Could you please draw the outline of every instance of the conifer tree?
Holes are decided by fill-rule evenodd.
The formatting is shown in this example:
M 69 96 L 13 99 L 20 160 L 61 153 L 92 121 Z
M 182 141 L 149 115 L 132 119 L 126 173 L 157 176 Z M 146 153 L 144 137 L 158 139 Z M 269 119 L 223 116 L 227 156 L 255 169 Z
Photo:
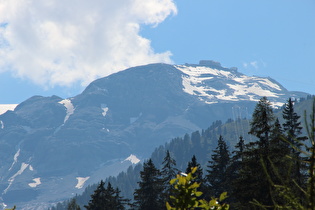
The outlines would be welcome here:
M 198 190 L 201 191 L 206 192 L 207 190 L 207 189 L 204 177 L 203 176 L 203 169 L 199 163 L 198 164 L 197 159 L 195 155 L 193 155 L 191 161 L 188 162 L 187 167 L 185 173 L 187 174 L 191 173 L 193 168 L 196 168 L 196 171 L 194 172 L 193 181 L 197 183 L 199 183 Z M 204 193 L 202 196 L 202 199 L 210 195 L 208 193 Z
M 212 195 L 218 197 L 222 192 L 230 190 L 228 189 L 230 185 L 227 181 L 228 179 L 228 175 L 227 170 L 230 164 L 230 153 L 228 149 L 228 147 L 222 136 L 220 135 L 217 148 L 213 150 L 213 154 L 211 156 L 211 160 L 207 162 L 209 163 L 207 173 L 208 173 L 206 177 L 208 182 L 210 186 L 211 191 L 215 194 Z
M 105 184 L 103 180 L 102 179 L 100 183 L 97 187 L 97 188 L 91 196 L 91 200 L 89 201 L 88 205 L 84 206 L 87 210 L 102 209 L 104 209 L 104 206 L 106 206 L 106 202 L 104 198 L 105 198 L 106 194 L 104 184 Z
M 171 193 L 172 187 L 173 186 L 169 184 L 170 181 L 175 178 L 178 171 L 175 167 L 176 166 L 176 162 L 175 159 L 172 158 L 170 153 L 168 149 L 167 151 L 162 164 L 163 166 L 161 172 L 162 179 L 163 185 L 163 200 L 166 201 L 169 199 Z
M 235 147 L 238 150 L 235 150 L 235 157 L 234 161 L 237 160 L 243 161 L 242 160 L 242 154 L 245 148 L 245 142 L 242 135 L 241 137 L 240 135 L 239 140 L 239 141 Z
M 68 204 L 67 206 L 67 210 L 80 210 L 81 209 L 79 205 L 76 203 L 76 199 L 72 198 Z
M 203 177 L 203 171 L 201 165 L 198 163 L 195 155 L 193 155 L 192 159 L 188 163 L 185 173 L 187 174 L 192 172 L 192 168 L 198 167 L 197 168 L 197 169 L 195 173 L 194 174 L 194 181 L 199 183 L 203 183 L 204 182 Z
M 242 157 L 241 167 L 238 178 L 234 181 L 233 193 L 236 199 L 240 203 L 236 204 L 236 208 L 250 209 L 252 208 L 249 202 L 255 200 L 263 201 L 267 204 L 272 204 L 271 187 L 265 174 L 265 170 L 261 161 L 263 162 L 266 167 L 266 171 L 271 171 L 271 167 L 269 159 L 270 157 L 270 135 L 272 128 L 274 124 L 274 117 L 270 102 L 268 101 L 266 97 L 263 97 L 257 104 L 253 113 L 251 124 L 251 127 L 249 133 L 257 137 L 259 141 L 247 143 L 244 147 L 244 151 L 241 153 Z
M 296 181 L 299 186 L 303 186 L 306 182 L 306 178 L 303 172 L 303 169 L 305 172 L 305 165 L 303 162 L 303 157 L 302 159 L 300 150 L 303 143 L 302 142 L 308 139 L 307 138 L 306 136 L 301 136 L 302 132 L 302 128 L 300 120 L 299 122 L 300 117 L 294 110 L 294 104 L 291 98 L 289 98 L 287 104 L 286 102 L 285 107 L 283 111 L 283 118 L 285 121 L 283 124 L 283 128 L 286 133 L 286 137 L 287 141 L 291 144 L 291 154 L 293 162 L 292 179 Z
M 105 184 L 102 179 L 101 181 L 97 188 L 91 196 L 91 200 L 89 201 L 88 205 L 84 206 L 87 210 L 123 210 L 125 209 L 124 205 L 127 204 L 128 200 L 127 199 L 123 199 L 119 194 L 120 192 L 117 187 L 116 191 L 111 185 L 109 181 L 106 190 L 104 186 Z
M 283 111 L 283 118 L 285 121 L 283 124 L 283 128 L 286 133 L 286 137 L 288 141 L 298 149 L 300 149 L 300 146 L 303 144 L 299 141 L 304 141 L 308 138 L 305 136 L 300 136 L 302 133 L 302 128 L 300 120 L 299 122 L 300 117 L 294 110 L 294 104 L 291 98 L 289 98 L 287 104 L 286 102 L 285 107 Z M 292 148 L 293 151 L 297 151 L 296 150 Z
M 120 191 L 118 188 L 114 189 L 111 184 L 109 181 L 107 186 L 105 198 L 107 203 L 106 208 L 106 209 L 111 210 L 122 210 L 126 208 L 123 206 L 129 203 L 129 201 L 128 199 L 124 199 L 121 195 L 120 197 Z
M 275 192 L 273 196 L 273 200 L 275 201 L 272 206 L 269 206 L 270 209 L 290 209 L 311 210 L 315 210 L 315 101 L 314 99 L 312 110 L 310 117 L 311 121 L 309 125 L 305 110 L 305 120 L 306 128 L 309 140 L 310 140 L 309 145 L 302 145 L 306 147 L 306 150 L 302 149 L 301 152 L 309 158 L 303 161 L 307 164 L 308 168 L 308 180 L 305 186 L 297 186 L 297 182 L 293 187 L 289 185 L 286 181 L 282 179 L 281 175 L 279 176 L 282 181 L 282 184 L 273 183 L 273 180 L 269 179 L 275 189 Z M 266 209 L 266 205 L 262 202 L 254 202 L 261 209 Z M 282 202 L 277 202 L 278 197 L 282 198 Z M 266 176 L 270 176 L 270 172 L 266 172 Z M 279 168 L 273 168 L 277 172 Z M 297 150 L 297 147 L 292 148 Z M 296 192 L 298 191 L 303 193 Z
M 163 209 L 165 205 L 162 199 L 162 193 L 163 189 L 162 182 L 160 178 L 160 171 L 156 168 L 151 159 L 150 159 L 145 163 L 143 165 L 143 169 L 140 173 L 141 180 L 138 182 L 139 186 L 139 188 L 135 190 L 134 194 L 134 198 L 135 202 L 134 205 L 137 209 L 146 210 L 156 210 Z
M 259 146 L 268 150 L 269 144 L 269 134 L 271 130 L 274 118 L 273 110 L 272 109 L 271 104 L 266 97 L 262 97 L 258 103 L 257 103 L 252 116 L 251 127 L 249 133 L 255 136 L 259 139 Z
M 270 159 L 273 164 L 278 168 L 284 170 L 282 171 L 287 171 L 290 167 L 291 161 L 292 160 L 287 157 L 290 155 L 290 145 L 284 140 L 285 138 L 283 132 L 283 130 L 278 118 L 277 118 L 271 130 L 270 141 Z M 282 173 L 280 173 L 284 176 L 286 174 Z
M 236 202 L 235 195 L 239 189 L 237 187 L 237 183 L 236 181 L 239 177 L 240 179 L 240 172 L 242 168 L 243 154 L 243 153 L 245 149 L 245 142 L 242 136 L 240 136 L 239 139 L 238 143 L 235 145 L 235 149 L 232 153 L 233 155 L 231 158 L 230 164 L 227 170 L 227 175 L 228 173 L 227 179 L 227 183 L 230 183 L 230 185 L 228 189 L 229 191 L 229 200 L 232 205 Z

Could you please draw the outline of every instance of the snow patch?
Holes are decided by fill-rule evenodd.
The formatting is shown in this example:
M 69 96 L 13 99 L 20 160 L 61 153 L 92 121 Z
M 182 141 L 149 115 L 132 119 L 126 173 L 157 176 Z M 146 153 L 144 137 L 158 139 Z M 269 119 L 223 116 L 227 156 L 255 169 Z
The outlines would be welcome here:
M 105 117 L 108 110 L 108 107 L 102 108 L 103 110 L 102 115 Z
M 175 67 L 184 73 L 188 75 L 196 80 L 200 81 L 209 79 L 214 77 L 209 77 L 209 75 L 212 75 L 217 77 L 228 78 L 233 78 L 234 76 L 234 74 L 228 71 L 221 70 L 210 68 L 211 67 L 200 66 L 192 67 L 194 66 L 175 65 Z M 203 75 L 207 75 L 206 77 Z
M 136 164 L 140 162 L 140 158 L 139 160 L 135 155 L 131 154 L 130 156 L 123 161 L 122 162 L 126 161 L 130 161 L 132 164 Z
M 3 121 L 0 120 L 1 128 L 2 129 L 4 129 L 4 125 Z
M 33 169 L 32 165 L 29 165 L 29 169 L 30 171 L 34 171 L 34 167 Z
M 11 168 L 10 166 L 9 171 L 12 169 L 15 164 L 16 163 L 17 163 L 18 158 L 20 154 L 20 148 L 15 154 L 13 158 L 14 159 L 12 165 L 11 163 Z
M 41 184 L 40 178 L 35 178 L 33 179 L 34 183 L 29 183 L 28 185 L 33 188 L 34 188 Z
M 183 91 L 191 95 L 196 95 L 199 99 L 205 103 L 210 104 L 217 103 L 221 101 L 236 101 L 243 100 L 258 101 L 262 96 L 277 98 L 281 95 L 276 92 L 281 91 L 281 87 L 273 82 L 267 78 L 251 77 L 244 75 L 234 73 L 230 71 L 223 70 L 213 69 L 209 67 L 201 66 L 192 66 L 176 65 L 175 67 L 184 73 L 182 79 Z M 224 80 L 227 87 L 225 88 L 216 89 L 206 83 L 210 81 L 215 77 L 220 78 Z M 279 102 L 273 106 L 281 106 Z
M 277 102 L 269 102 L 271 103 L 271 107 L 277 109 L 283 106 L 284 104 L 285 103 Z
M 102 114 L 105 118 L 106 115 L 108 110 L 108 107 L 102 108 L 103 111 Z
M 102 130 L 107 130 L 105 131 L 109 132 L 111 131 L 107 128 L 102 128 Z
M 109 109 L 106 104 L 101 104 L 101 109 L 103 110 L 102 114 L 104 118 L 105 117 Z
M 250 98 L 250 100 L 255 101 L 259 101 L 260 97 L 264 97 L 262 96 L 271 97 L 279 97 L 277 94 L 268 90 L 262 89 L 262 87 L 255 83 L 253 83 L 249 85 L 244 85 L 238 84 L 234 85 L 230 84 L 226 84 L 231 88 L 234 89 L 234 95 L 237 97 L 242 96 L 255 95 L 259 96 L 259 98 L 253 99 L 255 98 Z
M 4 195 L 11 186 L 17 176 L 21 175 L 24 171 L 24 170 L 30 165 L 23 162 L 21 165 L 21 167 L 17 173 L 16 173 L 11 177 L 10 177 L 8 181 L 9 183 L 8 187 L 4 190 Z
M 261 84 L 269 87 L 273 89 L 275 89 L 281 91 L 281 90 L 280 86 L 272 82 L 267 78 L 251 77 L 244 75 L 240 76 L 242 77 L 235 78 L 233 79 L 237 82 L 244 84 L 251 81 L 256 81 Z
M 76 177 L 76 178 L 78 181 L 77 186 L 76 184 L 75 188 L 80 189 L 84 186 L 84 183 L 91 177 Z
M 0 104 L 0 115 L 4 113 L 9 110 L 13 111 L 16 107 L 18 104 Z
M 70 99 L 65 99 L 57 103 L 63 104 L 65 107 L 67 111 L 66 110 L 66 115 L 64 119 L 64 124 L 74 112 L 75 109 Z

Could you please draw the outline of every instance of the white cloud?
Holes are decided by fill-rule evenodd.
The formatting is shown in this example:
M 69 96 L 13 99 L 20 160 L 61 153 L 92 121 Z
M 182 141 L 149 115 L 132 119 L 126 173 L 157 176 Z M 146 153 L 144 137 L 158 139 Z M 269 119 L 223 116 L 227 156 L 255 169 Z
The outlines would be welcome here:
M 258 69 L 259 68 L 258 63 L 257 61 L 253 61 L 249 62 L 243 62 L 243 66 L 244 68 L 253 67 L 256 69 Z
M 141 24 L 149 24 L 155 26 L 165 20 L 169 15 L 178 13 L 173 0 L 93 0 L 89 1 L 81 0 L 69 0 L 65 1 L 57 0 L 0 0 L 0 71 L 11 71 L 17 76 L 29 79 L 38 84 L 46 86 L 62 85 L 67 86 L 78 81 L 86 84 L 98 77 L 105 76 L 128 67 L 155 62 L 171 63 L 171 52 L 155 53 L 151 46 L 150 40 L 140 36 L 139 32 Z
M 252 61 L 251 63 L 250 61 L 250 65 L 256 69 L 258 68 L 258 62 L 256 61 Z

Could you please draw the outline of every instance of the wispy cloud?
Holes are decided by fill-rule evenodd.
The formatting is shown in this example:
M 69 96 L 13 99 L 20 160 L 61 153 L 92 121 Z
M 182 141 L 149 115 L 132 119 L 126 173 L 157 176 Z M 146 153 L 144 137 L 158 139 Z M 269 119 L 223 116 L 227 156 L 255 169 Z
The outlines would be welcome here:
M 246 68 L 252 68 L 252 67 L 256 69 L 258 69 L 259 68 L 258 63 L 258 61 L 252 61 L 250 62 L 243 62 L 243 67 Z
M 258 69 L 258 62 L 256 61 L 252 61 L 251 63 L 250 61 L 250 65 L 254 67 L 256 69 Z
M 38 84 L 46 86 L 62 85 L 67 86 L 75 82 L 80 81 L 85 84 L 98 77 L 105 76 L 131 66 L 155 62 L 171 63 L 170 52 L 157 53 L 152 49 L 150 41 L 139 34 L 141 24 L 149 24 L 155 26 L 164 21 L 169 15 L 178 13 L 173 0 L 95 0 L 88 1 L 82 0 L 69 0 L 65 1 L 51 0 L 0 0 L 0 71 L 13 71 L 16 76 L 29 79 Z

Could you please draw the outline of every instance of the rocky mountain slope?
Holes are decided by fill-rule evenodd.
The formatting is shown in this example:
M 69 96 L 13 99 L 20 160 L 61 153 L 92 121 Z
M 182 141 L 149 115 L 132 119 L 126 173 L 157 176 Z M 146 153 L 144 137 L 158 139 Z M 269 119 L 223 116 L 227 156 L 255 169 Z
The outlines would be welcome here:
M 90 183 L 94 183 L 107 176 L 116 174 L 130 165 L 137 159 L 133 154 L 141 159 L 149 156 L 155 147 L 163 144 L 173 138 L 208 126 L 215 120 L 225 120 L 235 117 L 249 117 L 257 101 L 263 96 L 267 96 L 275 108 L 281 106 L 290 97 L 306 97 L 306 93 L 288 91 L 278 83 L 270 78 L 250 77 L 238 72 L 236 68 L 224 68 L 219 63 L 211 61 L 202 61 L 197 65 L 179 65 L 153 64 L 131 68 L 126 70 L 92 82 L 82 93 L 72 98 L 64 99 L 57 96 L 46 97 L 35 96 L 18 105 L 14 111 L 8 111 L 0 116 L 0 190 L 2 202 L 11 206 L 15 204 L 31 209 L 41 209 L 47 204 L 67 198 L 76 193 L 80 193 L 83 187 Z

